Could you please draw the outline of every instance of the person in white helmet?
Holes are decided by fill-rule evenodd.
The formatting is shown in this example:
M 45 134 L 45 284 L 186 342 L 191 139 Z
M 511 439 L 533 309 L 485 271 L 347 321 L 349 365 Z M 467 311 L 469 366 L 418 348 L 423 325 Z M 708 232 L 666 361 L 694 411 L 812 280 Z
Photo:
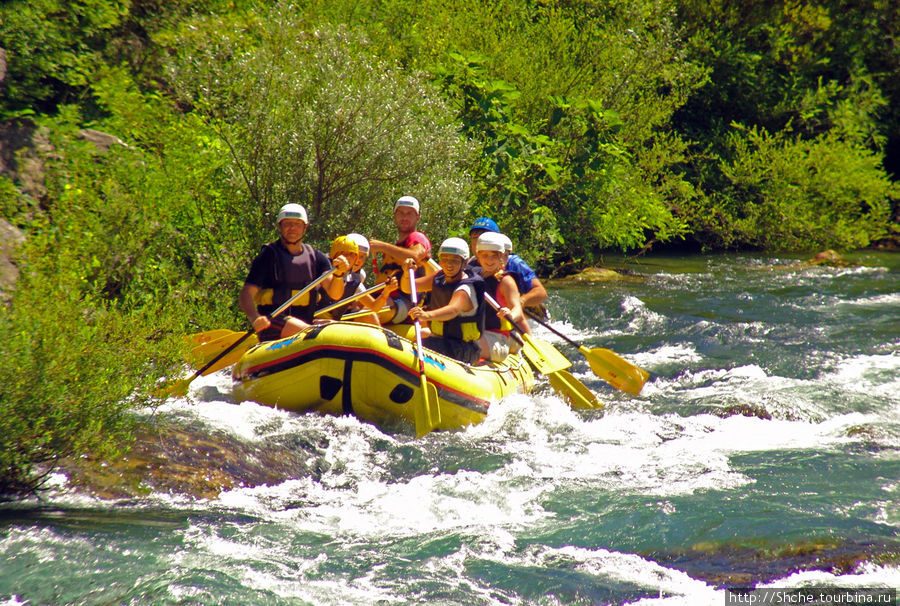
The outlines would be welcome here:
M 411 318 L 429 322 L 430 336 L 423 340 L 423 345 L 435 351 L 469 364 L 477 362 L 480 356 L 479 340 L 484 327 L 484 282 L 480 275 L 465 269 L 466 260 L 469 256 L 469 246 L 462 238 L 448 238 L 440 245 L 438 258 L 441 270 L 431 276 L 424 276 L 416 279 L 417 292 L 430 292 L 429 310 L 417 305 L 408 311 Z M 409 289 L 408 282 L 401 282 L 401 287 L 406 293 Z M 415 267 L 415 260 L 408 259 L 407 268 Z
M 523 308 L 528 308 L 542 316 L 546 315 L 543 305 L 548 297 L 547 291 L 530 266 L 520 257 L 512 253 L 512 242 L 506 237 L 507 246 L 506 251 L 506 262 L 505 271 L 514 278 L 520 293 Z M 480 235 L 488 232 L 501 233 L 497 223 L 488 217 L 480 217 L 472 225 L 469 233 L 473 249 Z M 469 261 L 469 265 L 473 268 L 477 268 L 479 264 L 477 257 L 472 257 Z
M 516 341 L 510 338 L 511 329 L 515 326 L 529 333 L 530 328 L 524 318 L 519 292 L 514 277 L 504 271 L 506 256 L 506 243 L 508 239 L 505 235 L 495 232 L 484 231 L 476 241 L 475 254 L 481 268 L 481 274 L 485 284 L 485 291 L 495 299 L 500 306 L 498 311 L 486 306 L 484 328 L 479 343 L 481 350 L 481 357 L 496 362 L 502 362 L 510 352 L 518 350 Z
M 394 204 L 393 219 L 398 231 L 398 240 L 393 244 L 374 239 L 369 240 L 372 257 L 379 253 L 383 256 L 377 271 L 376 284 L 395 277 L 402 282 L 406 259 L 416 260 L 418 277 L 435 273 L 425 262 L 431 256 L 432 246 L 427 236 L 416 228 L 421 216 L 419 202 L 415 197 L 406 195 L 399 198 Z M 411 305 L 407 294 L 396 290 L 388 301 L 395 313 L 387 322 L 397 324 L 408 321 L 408 312 Z
M 260 341 L 282 338 L 295 334 L 312 323 L 320 291 L 326 292 L 333 298 L 339 298 L 343 290 L 342 276 L 349 270 L 350 264 L 344 255 L 338 255 L 333 261 L 337 271 L 310 292 L 301 297 L 283 313 L 273 318 L 268 315 L 289 299 L 295 293 L 332 268 L 332 263 L 326 254 L 301 241 L 308 227 L 307 213 L 302 205 L 290 203 L 281 207 L 277 217 L 277 225 L 280 236 L 278 240 L 264 246 L 254 259 L 239 295 L 239 306 L 248 318 Z

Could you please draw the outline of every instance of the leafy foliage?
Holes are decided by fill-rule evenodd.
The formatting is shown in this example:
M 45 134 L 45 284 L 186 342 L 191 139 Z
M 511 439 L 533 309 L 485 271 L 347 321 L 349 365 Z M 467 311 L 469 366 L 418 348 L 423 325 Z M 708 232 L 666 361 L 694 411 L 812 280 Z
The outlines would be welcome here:
M 467 201 L 469 150 L 457 133 L 452 117 L 432 88 L 415 76 L 371 57 L 365 37 L 344 28 L 311 28 L 289 7 L 279 6 L 260 24 L 250 25 L 260 46 L 244 51 L 245 38 L 229 35 L 207 38 L 194 35 L 175 64 L 174 76 L 180 92 L 223 141 L 231 156 L 231 171 L 240 178 L 233 185 L 245 195 L 237 211 L 244 217 L 248 238 L 270 234 L 277 208 L 289 201 L 306 205 L 312 217 L 308 238 L 320 242 L 328 241 L 337 233 L 361 230 L 383 239 L 390 238 L 389 213 L 393 199 L 412 192 L 423 202 L 423 227 L 439 238 L 451 227 L 461 225 Z
M 489 78 L 477 57 L 452 56 L 458 61 L 458 69 L 444 72 L 444 87 L 456 101 L 464 132 L 482 147 L 482 162 L 475 174 L 475 214 L 497 216 L 522 248 L 539 259 L 550 262 L 553 257 L 574 258 L 613 246 L 624 249 L 643 245 L 646 230 L 667 236 L 682 228 L 653 190 L 628 177 L 635 172 L 629 155 L 617 137 L 623 125 L 615 111 L 602 109 L 602 103 L 590 99 L 550 97 L 548 115 L 533 127 L 515 121 L 513 106 L 520 92 L 504 81 Z
M 8 71 L 0 94 L 7 111 L 46 106 L 60 98 L 73 100 L 88 83 L 92 73 L 101 63 L 101 51 L 106 41 L 105 35 L 119 24 L 130 8 L 130 0 L 80 0 L 73 2 L 54 0 L 19 1 L 8 2 L 0 11 L 0 39 L 8 54 Z

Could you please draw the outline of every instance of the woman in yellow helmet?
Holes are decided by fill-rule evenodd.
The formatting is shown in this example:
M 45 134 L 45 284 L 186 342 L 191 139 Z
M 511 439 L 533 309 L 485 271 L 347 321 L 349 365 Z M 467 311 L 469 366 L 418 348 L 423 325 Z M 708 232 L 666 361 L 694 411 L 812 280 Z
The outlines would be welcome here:
M 320 300 L 319 309 L 354 294 L 365 290 L 366 273 L 363 267 L 369 251 L 368 240 L 359 234 L 352 233 L 347 235 L 338 237 L 333 241 L 330 252 L 332 260 L 342 255 L 350 263 L 350 269 L 343 277 L 343 288 L 339 294 L 330 292 Z M 340 319 L 343 314 L 363 308 L 377 311 L 384 307 L 390 295 L 397 287 L 397 280 L 393 278 L 376 299 L 368 294 L 357 300 L 330 312 L 332 319 Z M 357 321 L 380 324 L 376 314 L 360 317 Z

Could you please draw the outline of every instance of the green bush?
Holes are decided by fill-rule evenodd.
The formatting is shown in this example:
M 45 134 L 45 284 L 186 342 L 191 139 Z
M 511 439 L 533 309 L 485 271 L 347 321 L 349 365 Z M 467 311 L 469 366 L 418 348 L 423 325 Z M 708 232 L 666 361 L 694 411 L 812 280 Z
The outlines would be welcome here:
M 479 144 L 483 160 L 475 172 L 475 200 L 472 215 L 491 215 L 514 240 L 525 256 L 552 269 L 562 259 L 592 264 L 603 248 L 617 247 L 623 249 L 643 246 L 650 234 L 664 241 L 680 233 L 682 226 L 653 187 L 641 181 L 640 172 L 619 136 L 624 127 L 620 116 L 597 100 L 572 97 L 551 97 L 547 104 L 547 116 L 533 124 L 516 120 L 515 105 L 521 94 L 505 81 L 489 77 L 479 56 L 454 55 L 458 66 L 443 72 L 443 86 L 449 96 L 454 99 L 467 136 Z
M 787 137 L 783 134 L 771 135 L 762 129 L 737 129 L 733 139 L 734 159 L 722 169 L 734 187 L 725 197 L 730 201 L 732 221 L 726 232 L 737 241 L 769 250 L 849 249 L 865 247 L 873 240 L 885 236 L 890 208 L 888 201 L 893 187 L 883 170 L 878 156 L 855 143 L 844 140 L 834 133 L 828 133 L 811 140 Z
M 24 254 L 32 261 L 22 262 L 22 273 L 9 305 L 0 306 L 0 425 L 0 500 L 28 494 L 38 489 L 60 459 L 90 453 L 100 457 L 115 456 L 128 441 L 136 421 L 131 408 L 148 403 L 145 395 L 159 374 L 172 370 L 165 364 L 155 365 L 153 361 L 175 358 L 175 343 L 150 336 L 164 329 L 168 311 L 163 307 L 146 307 L 139 312 L 121 309 L 88 294 L 70 264 L 74 258 L 31 249 Z
M 214 236 L 197 217 L 194 188 L 215 196 L 215 161 L 210 169 L 197 159 L 204 157 L 194 123 L 188 129 L 162 104 L 135 91 L 124 73 L 114 70 L 98 77 L 96 101 L 110 116 L 105 122 L 91 124 L 123 138 L 105 152 L 79 136 L 82 119 L 76 107 L 60 106 L 60 116 L 40 120 L 52 146 L 41 158 L 45 168 L 46 199 L 24 226 L 28 242 L 15 259 L 21 272 L 10 303 L 0 308 L 0 417 L 0 469 L 0 494 L 9 497 L 34 491 L 60 458 L 88 453 L 101 457 L 114 455 L 128 440 L 135 421 L 132 408 L 153 402 L 148 396 L 158 378 L 181 372 L 182 335 L 232 320 L 238 286 L 220 270 L 239 264 L 215 259 L 216 247 L 208 245 Z M 162 141 L 168 144 L 168 153 L 162 153 Z
M 108 40 L 109 32 L 118 26 L 127 14 L 131 4 L 130 0 L 80 0 L 76 2 L 65 2 L 61 0 L 15 0 L 0 7 L 0 39 L 8 54 L 8 72 L 0 90 L 0 100 L 7 111 L 19 111 L 40 106 L 51 108 L 62 99 L 75 100 L 90 82 L 92 73 L 102 64 L 102 50 Z
M 285 202 L 299 202 L 309 209 L 311 221 L 308 240 L 321 243 L 352 230 L 383 239 L 394 237 L 390 216 L 393 201 L 402 194 L 413 194 L 423 202 L 423 228 L 436 240 L 463 223 L 468 195 L 470 153 L 436 91 L 415 75 L 376 59 L 368 51 L 366 38 L 345 28 L 313 27 L 291 8 L 280 4 L 258 24 L 245 24 L 249 35 L 239 36 L 204 23 L 186 30 L 172 74 L 183 98 L 216 131 L 231 155 L 230 169 L 236 177 L 230 184 L 241 192 L 243 199 L 233 211 L 241 215 L 247 239 L 271 239 L 275 213 Z M 251 40 L 261 40 L 257 47 L 245 48 Z

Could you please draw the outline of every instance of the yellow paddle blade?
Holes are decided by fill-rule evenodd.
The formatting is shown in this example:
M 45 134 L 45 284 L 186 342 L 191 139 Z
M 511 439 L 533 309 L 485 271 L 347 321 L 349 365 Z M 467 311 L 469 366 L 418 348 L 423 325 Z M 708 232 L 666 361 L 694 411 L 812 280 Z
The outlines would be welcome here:
M 566 369 L 572 366 L 571 362 L 551 344 L 545 341 L 533 337 L 526 333 L 521 333 L 525 343 L 522 351 L 525 356 L 538 371 L 546 375 Z
M 186 336 L 185 339 L 192 345 L 198 345 L 210 342 L 232 333 L 233 331 L 226 329 L 216 329 L 208 331 L 202 332 Z
M 640 392 L 649 377 L 649 373 L 626 360 L 611 350 L 602 348 L 589 349 L 582 345 L 578 349 L 587 359 L 591 368 L 595 374 L 617 389 L 636 395 Z
M 246 340 L 213 364 L 209 366 L 206 370 L 201 373 L 201 376 L 205 376 L 222 369 L 226 368 L 235 364 L 249 348 L 257 344 L 258 340 L 255 335 Z
M 439 397 L 436 386 L 428 382 L 425 375 L 421 374 L 420 385 L 421 395 L 421 399 L 415 404 L 414 413 L 416 433 L 416 437 L 422 437 L 437 427 L 441 421 L 441 417 L 439 401 Z
M 152 392 L 153 397 L 161 399 L 166 399 L 172 397 L 184 397 L 187 393 L 190 384 L 194 377 L 190 379 L 181 379 L 169 384 L 161 386 Z
M 244 333 L 229 330 L 215 339 L 199 344 L 192 349 L 188 357 L 188 362 L 193 364 L 200 365 L 204 364 L 223 351 L 243 336 Z
M 197 366 L 204 366 L 244 337 L 244 333 L 233 332 L 214 341 L 197 347 L 192 352 L 198 362 Z M 255 334 L 248 337 L 201 373 L 202 377 L 232 365 L 237 362 L 240 358 L 249 348 L 258 343 L 258 339 Z
M 569 401 L 571 408 L 589 409 L 602 409 L 604 405 L 598 399 L 595 394 L 588 389 L 583 383 L 567 371 L 563 370 L 547 375 L 550 383 L 554 390 Z

